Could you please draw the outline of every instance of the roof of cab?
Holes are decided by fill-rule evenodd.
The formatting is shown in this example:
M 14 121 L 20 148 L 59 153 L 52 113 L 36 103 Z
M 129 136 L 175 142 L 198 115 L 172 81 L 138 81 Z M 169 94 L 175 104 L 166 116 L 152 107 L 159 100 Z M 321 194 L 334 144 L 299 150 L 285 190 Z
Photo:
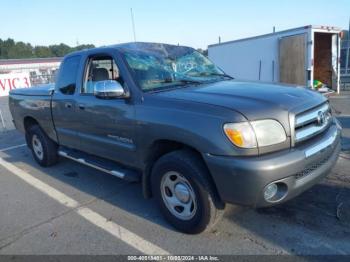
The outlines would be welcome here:
M 70 56 L 87 54 L 94 53 L 102 52 L 107 50 L 114 49 L 121 51 L 121 50 L 126 49 L 133 50 L 131 49 L 138 50 L 147 50 L 158 49 L 164 47 L 185 47 L 185 46 L 174 45 L 161 43 L 143 42 L 128 42 L 130 43 L 125 43 L 113 45 L 105 46 L 77 51 L 67 54 L 66 57 L 70 57 Z

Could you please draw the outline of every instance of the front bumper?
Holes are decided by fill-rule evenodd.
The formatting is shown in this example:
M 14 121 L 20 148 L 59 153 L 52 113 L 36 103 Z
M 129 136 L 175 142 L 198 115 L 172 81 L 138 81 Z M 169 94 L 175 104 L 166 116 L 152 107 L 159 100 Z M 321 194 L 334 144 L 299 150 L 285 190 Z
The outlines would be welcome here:
M 216 156 L 209 154 L 203 155 L 217 188 L 219 195 L 224 202 L 260 207 L 270 206 L 284 202 L 298 195 L 318 182 L 328 174 L 336 162 L 341 148 L 341 128 L 335 121 L 326 132 L 307 142 L 291 149 L 256 157 L 236 157 Z M 273 202 L 266 201 L 264 197 L 264 188 L 274 182 L 278 182 L 283 185 L 286 191 L 283 197 Z

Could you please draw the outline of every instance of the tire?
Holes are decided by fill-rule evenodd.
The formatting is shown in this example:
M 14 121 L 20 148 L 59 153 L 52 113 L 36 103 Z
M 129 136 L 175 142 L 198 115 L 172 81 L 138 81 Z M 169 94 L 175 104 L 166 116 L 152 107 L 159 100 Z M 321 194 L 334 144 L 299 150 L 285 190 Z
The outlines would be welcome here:
M 152 190 L 160 209 L 166 220 L 178 230 L 185 233 L 192 234 L 197 234 L 212 229 L 215 224 L 219 221 L 223 214 L 225 205 L 219 200 L 213 188 L 208 171 L 201 158 L 191 151 L 185 150 L 179 150 L 167 154 L 161 157 L 155 164 L 152 170 Z
M 48 167 L 53 165 L 58 162 L 58 155 L 57 153 L 58 147 L 56 143 L 50 139 L 38 125 L 35 125 L 30 127 L 27 131 L 26 136 L 27 143 L 31 150 L 34 158 L 39 165 L 44 167 Z

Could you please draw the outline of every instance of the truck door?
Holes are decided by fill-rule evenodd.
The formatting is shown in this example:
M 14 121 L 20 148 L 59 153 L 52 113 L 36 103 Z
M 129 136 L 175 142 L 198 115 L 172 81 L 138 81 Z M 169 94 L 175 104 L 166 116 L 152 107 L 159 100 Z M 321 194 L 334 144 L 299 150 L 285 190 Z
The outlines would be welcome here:
M 55 90 L 52 101 L 52 114 L 53 120 L 60 145 L 63 145 L 72 148 L 78 148 L 80 144 L 77 129 L 79 125 L 75 114 L 74 114 L 76 105 L 75 98 L 76 87 L 76 83 L 81 57 L 77 55 L 66 58 L 62 63 L 58 76 Z
M 134 139 L 134 106 L 126 99 L 121 98 L 115 99 L 102 99 L 94 96 L 94 85 L 99 81 L 112 80 L 116 80 L 123 86 L 124 82 L 119 73 L 118 67 L 112 55 L 95 55 L 87 59 L 85 69 L 83 80 L 77 100 L 76 115 L 79 120 L 79 124 L 78 131 L 81 143 L 80 148 L 84 152 L 117 161 L 126 165 L 132 165 L 136 159 Z
M 300 85 L 307 85 L 306 66 L 306 34 L 301 34 L 297 35 L 284 37 L 279 40 L 279 70 L 280 82 L 285 83 Z

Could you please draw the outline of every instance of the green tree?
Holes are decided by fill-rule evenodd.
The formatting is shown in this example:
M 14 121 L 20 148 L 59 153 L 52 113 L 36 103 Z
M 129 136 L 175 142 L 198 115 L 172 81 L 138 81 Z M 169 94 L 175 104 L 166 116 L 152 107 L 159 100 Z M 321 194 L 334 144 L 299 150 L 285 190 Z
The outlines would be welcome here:
M 62 43 L 58 45 L 53 45 L 49 46 L 49 48 L 51 51 L 53 55 L 53 56 L 57 57 L 61 57 L 66 55 L 67 54 L 71 51 L 71 47 L 70 47 L 67 45 Z
M 34 57 L 33 51 L 33 47 L 29 44 L 27 44 L 23 42 L 16 42 L 14 46 L 11 49 L 10 47 L 8 55 L 9 57 L 24 58 L 29 58 Z
M 14 40 L 9 38 L 9 39 L 2 41 L 1 50 L 1 58 L 3 59 L 7 59 L 11 58 L 9 57 L 9 53 L 11 53 L 11 49 L 13 49 L 15 45 L 15 44 Z
M 84 45 L 80 45 L 73 48 L 74 51 L 79 51 L 81 50 L 94 48 L 95 46 L 91 44 L 86 44 Z
M 34 50 L 35 57 L 41 58 L 50 57 L 54 56 L 51 51 L 49 47 L 43 46 L 36 46 L 35 45 Z
M 58 45 L 42 46 L 37 46 L 33 47 L 31 44 L 22 42 L 15 42 L 13 39 L 9 38 L 5 40 L 0 39 L 0 59 L 9 59 L 30 58 L 34 58 L 57 57 L 62 57 L 71 52 L 85 49 L 94 48 L 95 46 L 90 44 L 78 45 L 80 46 L 72 47 L 62 43 Z

